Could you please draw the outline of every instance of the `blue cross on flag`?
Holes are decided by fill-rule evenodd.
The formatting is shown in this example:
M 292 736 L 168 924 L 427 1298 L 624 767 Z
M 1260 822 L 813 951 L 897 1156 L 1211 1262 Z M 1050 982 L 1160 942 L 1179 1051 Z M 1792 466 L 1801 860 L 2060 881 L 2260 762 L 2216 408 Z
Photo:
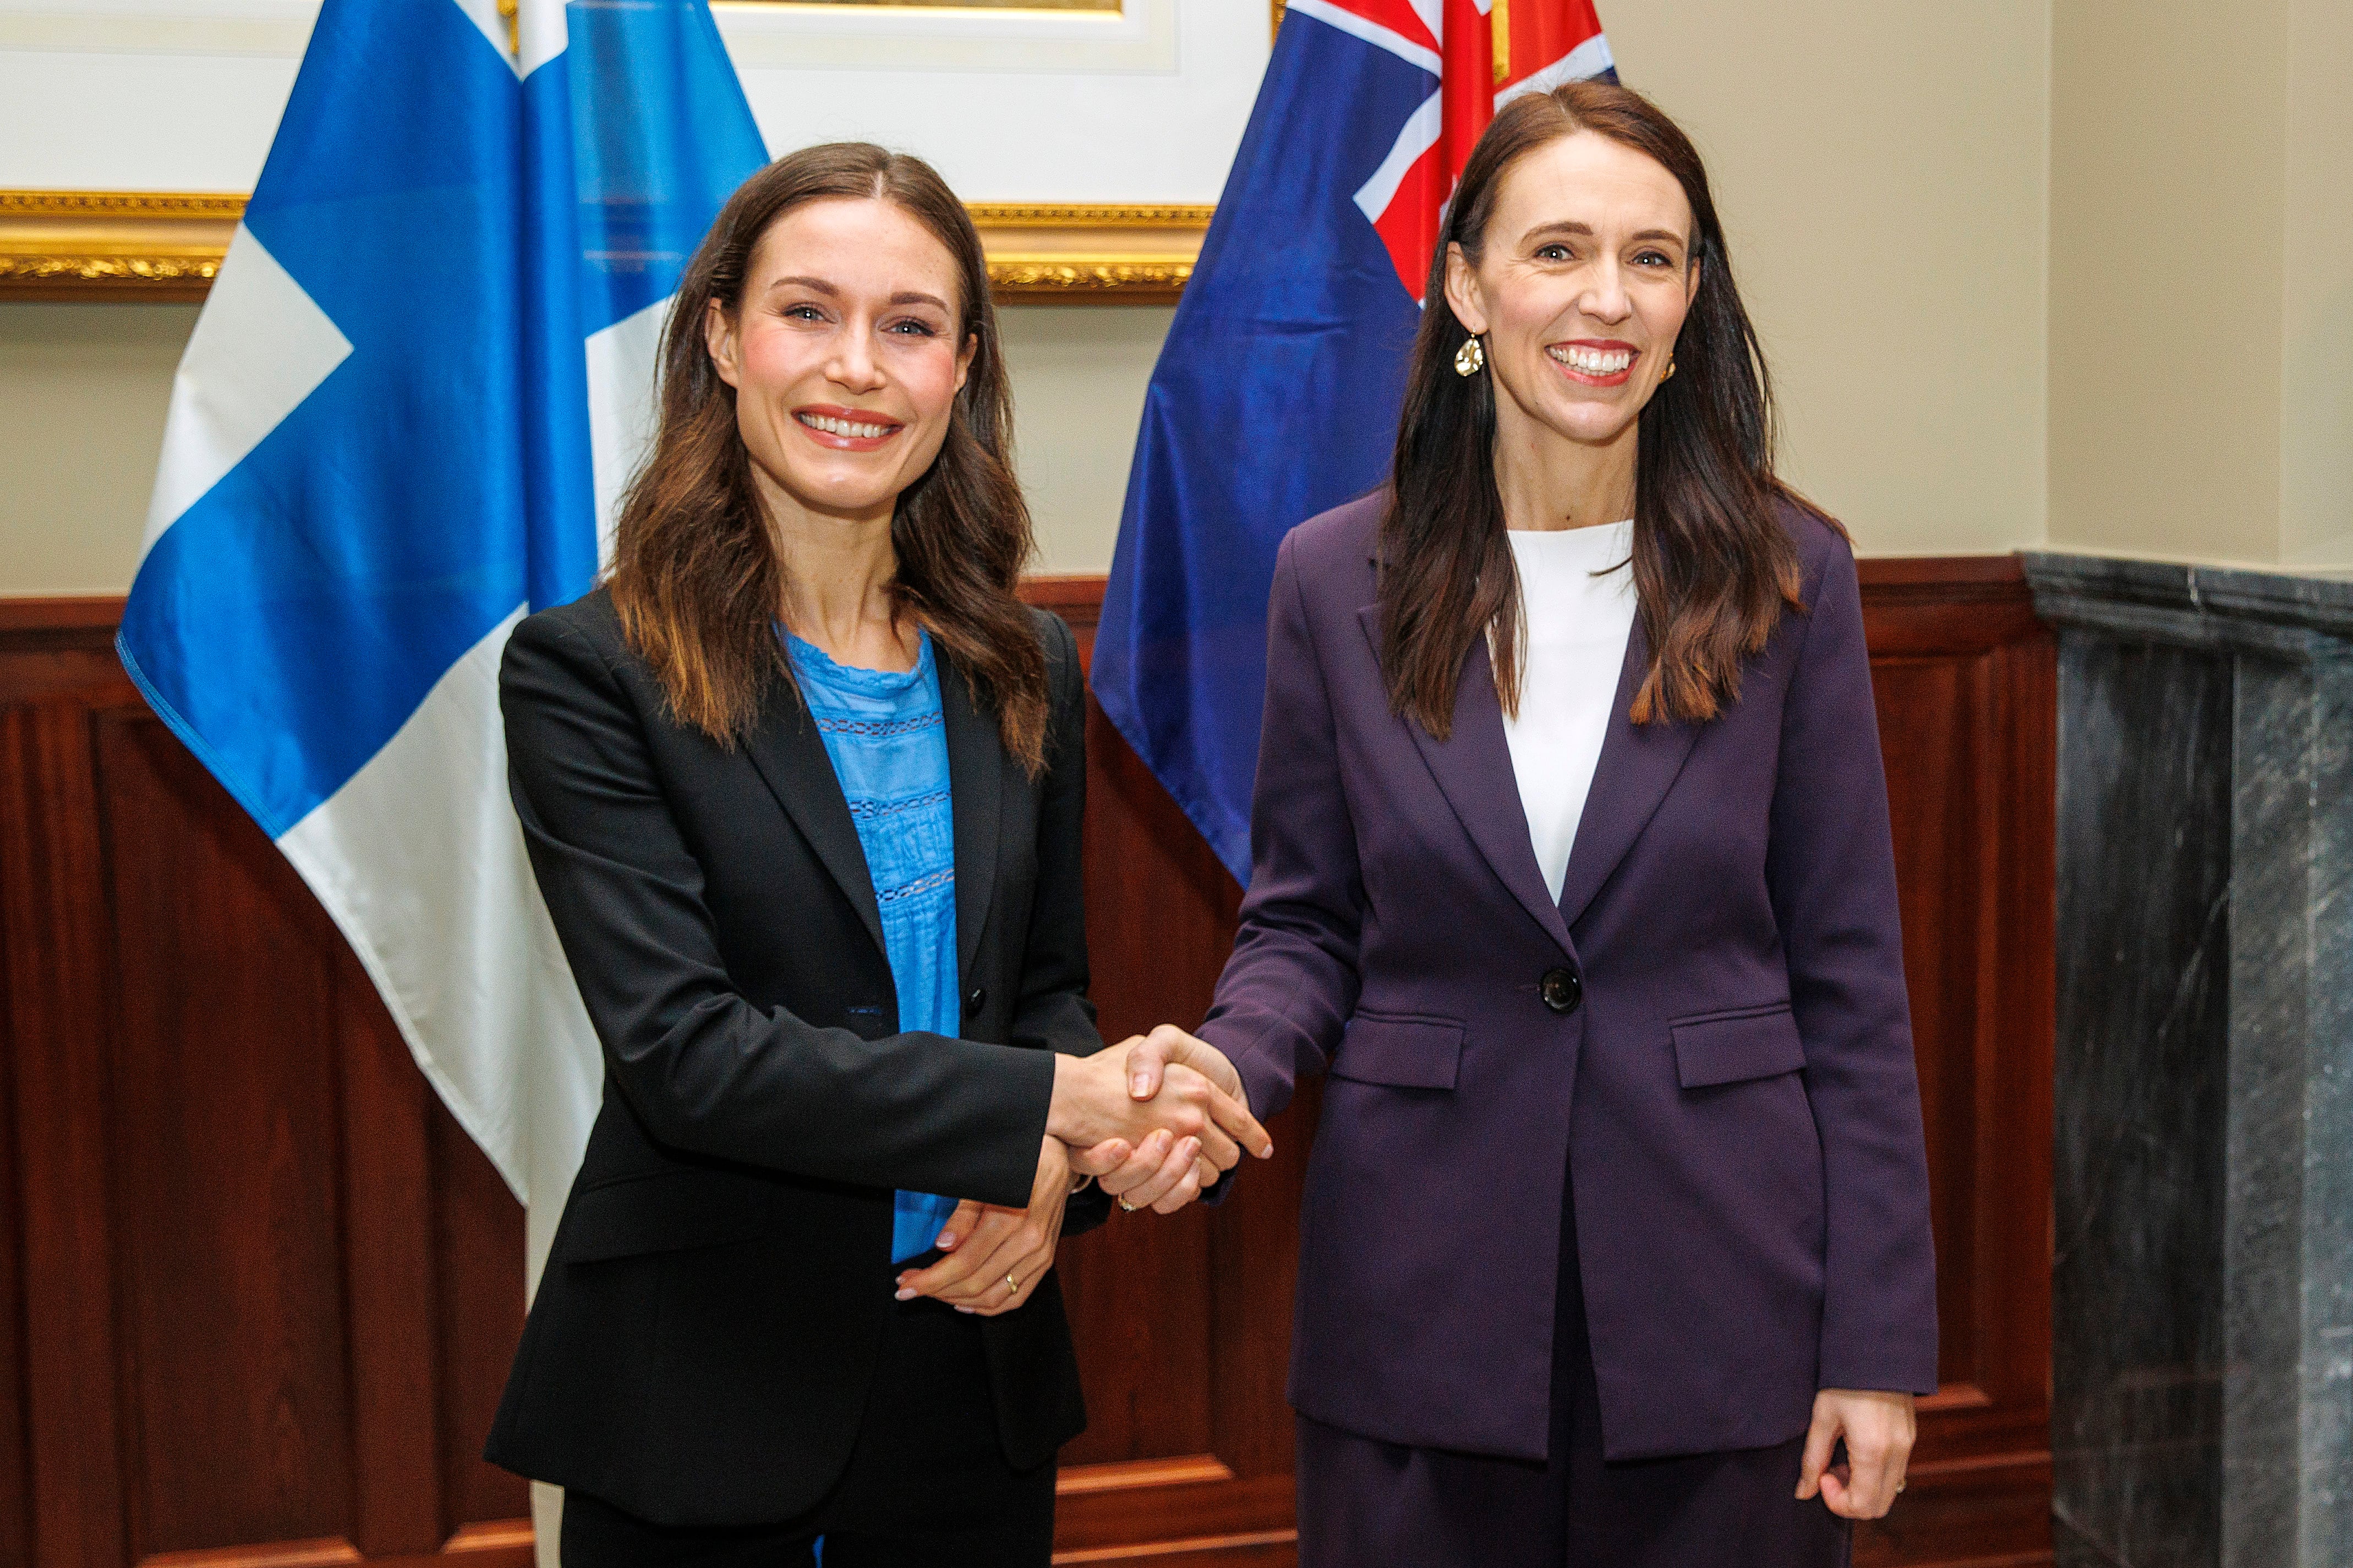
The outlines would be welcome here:
M 765 160 L 763 144 L 703 0 L 324 0 L 271 151 L 177 374 L 144 547 L 118 643 L 122 661 L 155 710 L 275 840 L 349 939 L 430 1081 L 531 1210 L 531 1258 L 542 1258 L 596 1105 L 602 1074 L 595 1038 L 531 874 L 509 797 L 495 680 L 504 639 L 520 616 L 590 589 L 617 496 L 650 433 L 654 353 L 669 296 L 723 199 Z

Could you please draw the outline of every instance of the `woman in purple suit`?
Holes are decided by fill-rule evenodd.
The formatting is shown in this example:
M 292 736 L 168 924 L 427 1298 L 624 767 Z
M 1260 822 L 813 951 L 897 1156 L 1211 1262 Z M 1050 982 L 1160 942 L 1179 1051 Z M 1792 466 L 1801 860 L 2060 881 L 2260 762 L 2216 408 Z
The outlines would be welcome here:
M 1434 257 L 1389 488 L 1304 523 L 1283 542 L 1274 579 L 1250 882 L 1236 948 L 1198 1038 L 1164 1027 L 1131 1060 L 1150 1092 L 1155 1058 L 1184 1059 L 1242 1088 L 1261 1118 L 1281 1110 L 1303 1073 L 1330 1074 L 1304 1192 L 1293 1375 L 1303 1563 L 1810 1568 L 1845 1562 L 1852 1520 L 1882 1515 L 1903 1487 L 1917 1395 L 1937 1386 L 1934 1259 L 1885 794 L 1853 558 L 1844 532 L 1774 477 L 1767 378 L 1697 153 L 1649 101 L 1621 88 L 1578 82 L 1508 104 L 1470 156 Z M 1198 1189 L 1161 1174 L 1150 1147 L 1103 1184 L 1132 1206 L 1179 1207 Z

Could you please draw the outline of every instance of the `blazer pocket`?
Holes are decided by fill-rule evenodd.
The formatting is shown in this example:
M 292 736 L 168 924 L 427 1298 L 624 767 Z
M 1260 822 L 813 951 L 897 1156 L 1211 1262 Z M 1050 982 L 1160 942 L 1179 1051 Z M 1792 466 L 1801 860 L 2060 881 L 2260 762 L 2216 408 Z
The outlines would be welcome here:
M 1460 1022 L 1436 1018 L 1358 1015 L 1347 1024 L 1341 1047 L 1329 1069 L 1333 1077 L 1384 1086 L 1451 1090 L 1456 1087 L 1464 1027 Z
M 1692 1089 L 1737 1082 L 1802 1069 L 1807 1062 L 1790 1006 L 1787 1003 L 1670 1023 L 1681 1087 Z
M 554 1262 L 582 1263 L 727 1245 L 756 1238 L 766 1231 L 767 1194 L 749 1189 L 740 1179 L 689 1171 L 623 1178 L 573 1192 L 552 1254 Z

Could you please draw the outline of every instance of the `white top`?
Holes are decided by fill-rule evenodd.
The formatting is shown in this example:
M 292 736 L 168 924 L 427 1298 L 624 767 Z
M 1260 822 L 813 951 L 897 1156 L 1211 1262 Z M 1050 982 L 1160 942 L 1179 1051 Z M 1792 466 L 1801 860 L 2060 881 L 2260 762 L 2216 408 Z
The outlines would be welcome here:
M 1637 606 L 1630 557 L 1632 521 L 1541 532 L 1514 530 L 1507 533 L 1518 573 L 1526 639 L 1517 715 L 1504 718 L 1506 739 L 1535 852 L 1554 901 L 1560 897 L 1567 865 L 1604 741 Z

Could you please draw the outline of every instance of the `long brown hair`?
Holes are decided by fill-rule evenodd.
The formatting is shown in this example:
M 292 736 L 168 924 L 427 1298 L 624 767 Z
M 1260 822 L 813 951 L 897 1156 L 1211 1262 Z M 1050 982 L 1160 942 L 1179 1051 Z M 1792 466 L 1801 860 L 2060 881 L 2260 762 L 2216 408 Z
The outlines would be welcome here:
M 1443 283 L 1450 241 L 1477 266 L 1505 175 L 1526 154 L 1577 131 L 1591 131 L 1652 158 L 1679 181 L 1693 212 L 1699 286 L 1673 351 L 1678 375 L 1660 384 L 1639 416 L 1632 569 L 1651 660 L 1630 707 L 1633 721 L 1704 721 L 1738 698 L 1743 663 L 1764 647 L 1786 605 L 1800 608 L 1796 547 L 1776 514 L 1778 502 L 1800 500 L 1774 476 L 1770 377 L 1735 282 L 1703 163 L 1687 135 L 1644 97 L 1614 84 L 1576 81 L 1507 103 L 1475 143 L 1440 226 L 1411 362 L 1394 462 L 1392 500 L 1382 525 L 1379 588 L 1384 670 L 1393 708 L 1442 740 L 1449 734 L 1461 672 L 1477 637 L 1491 634 L 1497 691 L 1507 711 L 1517 711 L 1524 611 L 1493 466 L 1496 418 L 1493 374 L 1458 376 L 1452 360 L 1469 331 L 1447 302 Z
M 797 692 L 775 623 L 783 605 L 784 568 L 753 483 L 750 457 L 737 431 L 734 391 L 718 374 L 705 346 L 709 302 L 739 312 L 756 247 L 774 224 L 800 205 L 828 196 L 893 202 L 937 237 L 958 265 L 962 298 L 958 342 L 976 345 L 943 445 L 933 465 L 899 497 L 891 528 L 898 566 L 892 591 L 901 613 L 918 617 L 997 721 L 1005 747 L 1034 774 L 1042 767 L 1049 704 L 1045 654 L 1016 585 L 1034 546 L 1031 520 L 1009 464 L 1011 399 L 980 240 L 965 209 L 928 163 L 866 142 L 815 145 L 774 162 L 744 183 L 725 205 L 684 275 L 666 326 L 660 363 L 659 425 L 652 453 L 624 499 L 608 585 L 627 638 L 656 671 L 677 719 L 732 747 L 778 691 Z

